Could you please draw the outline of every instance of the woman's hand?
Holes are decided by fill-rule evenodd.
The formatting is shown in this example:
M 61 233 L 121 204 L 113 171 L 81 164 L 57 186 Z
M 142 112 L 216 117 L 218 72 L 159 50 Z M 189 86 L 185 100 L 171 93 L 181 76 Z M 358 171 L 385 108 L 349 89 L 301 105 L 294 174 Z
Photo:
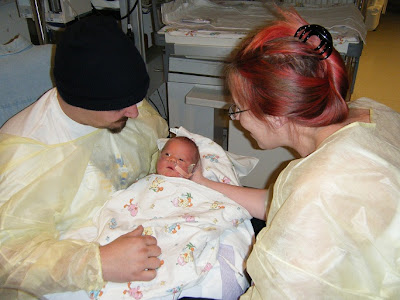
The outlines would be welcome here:
M 197 165 L 193 171 L 193 174 L 190 180 L 207 187 L 215 190 L 223 194 L 241 205 L 247 209 L 252 216 L 262 220 L 266 220 L 266 208 L 265 201 L 268 201 L 267 195 L 269 190 L 249 188 L 248 187 L 236 186 L 220 182 L 217 182 L 210 180 L 203 176 L 201 161 L 198 161 Z
M 205 178 L 202 173 L 202 167 L 201 160 L 199 160 L 197 164 L 194 168 L 192 172 L 192 176 L 189 179 L 197 183 L 202 184 L 203 181 L 204 183 Z

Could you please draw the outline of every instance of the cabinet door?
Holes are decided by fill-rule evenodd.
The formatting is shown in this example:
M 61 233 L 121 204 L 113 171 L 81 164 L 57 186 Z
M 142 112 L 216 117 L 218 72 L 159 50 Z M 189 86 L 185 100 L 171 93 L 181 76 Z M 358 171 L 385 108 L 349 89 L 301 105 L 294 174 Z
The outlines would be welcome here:
M 185 101 L 186 96 L 195 85 L 190 83 L 168 82 L 168 99 L 169 121 L 169 127 L 183 127 L 191 132 L 205 136 L 211 139 L 214 139 L 214 108 L 210 107 L 201 106 L 186 104 Z

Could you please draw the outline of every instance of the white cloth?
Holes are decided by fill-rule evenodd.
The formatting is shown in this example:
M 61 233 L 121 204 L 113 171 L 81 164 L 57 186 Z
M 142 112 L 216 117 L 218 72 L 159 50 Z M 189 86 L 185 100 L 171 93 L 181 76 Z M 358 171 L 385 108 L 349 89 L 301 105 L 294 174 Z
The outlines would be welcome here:
M 177 128 L 171 128 L 170 131 L 177 136 L 184 136 L 194 141 L 198 147 L 203 170 L 203 176 L 211 180 L 225 183 L 233 185 L 240 185 L 240 178 L 248 175 L 255 167 L 259 161 L 258 158 L 234 154 L 224 150 L 222 147 L 210 139 L 201 135 L 190 132 L 182 127 Z M 157 142 L 158 147 L 161 151 L 168 139 L 159 139 Z
M 27 137 L 49 145 L 61 143 L 70 141 L 95 131 L 97 128 L 77 123 L 71 119 L 62 111 L 57 98 L 57 88 L 53 88 L 48 91 L 33 105 L 27 107 L 18 114 L 9 120 L 0 128 L 0 132 L 23 137 Z
M 144 225 L 144 234 L 154 236 L 162 250 L 161 259 L 163 264 L 157 271 L 157 277 L 149 282 L 108 283 L 99 291 L 93 291 L 92 296 L 102 294 L 99 299 L 112 300 L 129 298 L 131 292 L 143 299 L 158 299 L 162 296 L 166 299 L 175 299 L 191 287 L 201 284 L 205 281 L 212 282 L 214 286 L 198 293 L 188 295 L 198 297 L 210 297 L 222 299 L 237 299 L 249 286 L 244 273 L 243 262 L 249 252 L 252 241 L 252 237 L 243 221 L 251 219 L 250 215 L 244 208 L 220 193 L 185 179 L 152 174 L 131 185 L 128 189 L 116 192 L 102 209 L 94 222 L 99 230 L 99 235 L 96 240 L 102 245 L 107 244 L 123 234 L 131 231 L 139 225 Z M 220 243 L 233 248 L 235 257 L 227 263 L 232 266 L 223 272 L 218 261 L 220 253 Z M 222 290 L 221 282 L 229 273 L 233 274 L 232 278 L 241 287 L 235 295 Z M 211 268 L 215 271 L 210 273 Z M 229 235 L 230 240 L 226 239 Z
M 208 35 L 214 33 L 218 39 L 220 34 L 225 34 L 224 38 L 234 37 L 236 36 L 228 36 L 234 32 L 247 33 L 266 24 L 265 23 L 276 19 L 269 6 L 260 1 L 222 1 L 200 0 L 177 0 L 163 3 L 161 7 L 163 24 L 169 25 L 170 31 L 174 28 L 184 28 L 193 30 L 194 32 L 203 30 L 208 31 Z M 364 23 L 364 19 L 360 11 L 353 3 L 349 4 L 342 4 L 336 3 L 332 5 L 320 5 L 300 4 L 295 8 L 304 19 L 311 24 L 319 24 L 329 30 L 332 35 L 333 39 L 340 39 L 346 37 L 354 37 L 365 42 L 367 31 Z M 284 6 L 288 7 L 293 5 L 280 3 Z
M 292 161 L 280 175 L 274 186 L 274 193 L 266 227 L 259 234 L 255 245 L 247 263 L 247 269 L 255 284 L 241 299 L 400 299 L 400 114 L 383 105 L 368 99 L 364 98 L 350 103 L 350 107 L 369 108 L 371 123 L 362 123 L 358 122 L 347 125 L 327 138 L 316 151 L 304 158 Z

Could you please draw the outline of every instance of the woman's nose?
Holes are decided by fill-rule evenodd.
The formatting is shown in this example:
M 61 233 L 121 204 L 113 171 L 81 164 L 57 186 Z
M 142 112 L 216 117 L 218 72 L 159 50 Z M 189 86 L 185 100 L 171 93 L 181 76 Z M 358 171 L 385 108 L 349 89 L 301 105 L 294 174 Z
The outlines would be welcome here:
M 136 118 L 139 114 L 136 103 L 135 105 L 130 106 L 124 109 L 124 116 L 128 117 L 129 118 Z

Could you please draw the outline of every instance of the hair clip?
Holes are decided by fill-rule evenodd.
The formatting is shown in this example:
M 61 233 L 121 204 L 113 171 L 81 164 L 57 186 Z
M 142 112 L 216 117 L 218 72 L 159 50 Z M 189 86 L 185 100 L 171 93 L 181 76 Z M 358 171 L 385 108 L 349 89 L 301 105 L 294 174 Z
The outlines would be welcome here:
M 317 36 L 321 41 L 318 47 L 313 50 L 318 51 L 322 57 L 321 60 L 327 59 L 331 54 L 333 50 L 333 42 L 332 37 L 328 30 L 321 26 L 314 24 L 309 25 L 305 25 L 300 27 L 296 32 L 294 36 L 295 38 L 302 30 L 303 32 L 299 35 L 299 39 L 305 42 L 312 36 Z

